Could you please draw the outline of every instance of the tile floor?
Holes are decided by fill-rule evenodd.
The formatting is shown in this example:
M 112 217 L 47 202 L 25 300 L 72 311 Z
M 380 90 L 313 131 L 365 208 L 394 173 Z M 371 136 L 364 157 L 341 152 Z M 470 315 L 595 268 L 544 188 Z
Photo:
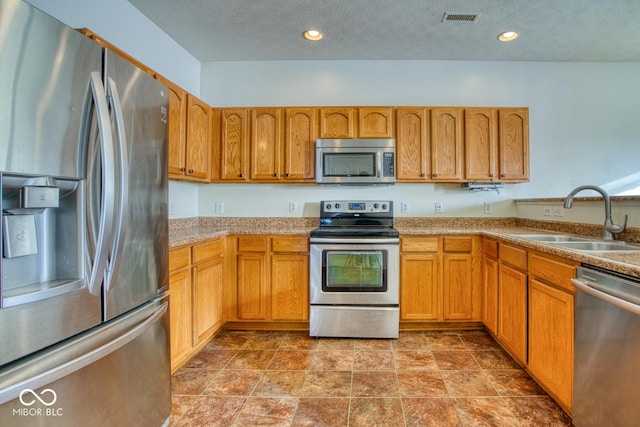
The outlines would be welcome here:
M 571 420 L 489 335 L 482 332 L 402 332 L 397 340 L 311 338 L 300 332 L 223 331 L 172 377 L 172 426 L 482 426 L 571 426 Z

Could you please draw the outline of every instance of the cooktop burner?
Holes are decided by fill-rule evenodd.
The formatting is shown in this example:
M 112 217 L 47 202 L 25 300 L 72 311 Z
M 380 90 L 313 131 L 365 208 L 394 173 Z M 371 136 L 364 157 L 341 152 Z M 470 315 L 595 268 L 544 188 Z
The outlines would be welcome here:
M 393 201 L 356 201 L 321 201 L 320 227 L 311 232 L 311 237 L 388 237 L 395 238 L 399 237 L 398 231 L 393 228 Z

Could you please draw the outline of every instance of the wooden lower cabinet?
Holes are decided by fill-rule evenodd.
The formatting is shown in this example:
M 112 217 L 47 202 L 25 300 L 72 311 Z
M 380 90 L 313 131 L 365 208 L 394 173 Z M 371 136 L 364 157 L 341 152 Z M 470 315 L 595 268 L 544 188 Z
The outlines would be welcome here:
M 224 238 L 218 238 L 200 244 L 172 249 L 169 253 L 170 274 L 169 281 L 169 325 L 171 370 L 175 371 L 204 345 L 223 325 L 222 298 L 222 290 L 224 274 Z
M 498 338 L 511 354 L 514 357 L 523 364 L 526 364 L 527 348 L 527 274 L 502 263 L 499 267 L 498 324 Z
M 473 321 L 481 319 L 481 301 L 479 245 L 479 237 L 469 236 L 454 236 L 436 237 L 406 236 L 401 239 L 400 292 L 400 320 L 405 321 Z
M 508 244 L 499 243 L 490 239 L 484 239 L 483 247 L 483 323 L 502 345 L 558 403 L 570 415 L 572 411 L 574 340 L 574 290 L 570 280 L 575 276 L 576 262 L 553 255 L 543 253 Z
M 192 340 L 191 297 L 192 290 L 191 279 L 191 272 L 188 268 L 170 275 L 169 280 L 169 291 L 170 345 L 170 350 L 171 368 L 173 372 L 176 369 L 190 356 L 192 348 Z
M 235 273 L 231 275 L 234 279 L 228 286 L 227 307 L 225 308 L 226 320 L 232 321 L 293 322 L 307 322 L 309 318 L 309 244 L 307 236 L 292 236 L 244 235 L 235 237 L 236 264 Z

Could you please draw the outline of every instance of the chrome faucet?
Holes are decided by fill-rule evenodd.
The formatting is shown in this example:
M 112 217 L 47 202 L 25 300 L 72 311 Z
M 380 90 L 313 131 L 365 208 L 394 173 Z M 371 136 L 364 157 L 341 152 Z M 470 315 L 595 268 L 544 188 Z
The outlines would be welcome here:
M 625 214 L 623 226 L 613 224 L 611 217 L 611 204 L 610 197 L 606 191 L 600 187 L 592 185 L 585 185 L 574 188 L 565 199 L 563 207 L 568 209 L 572 207 L 574 195 L 583 190 L 593 190 L 600 193 L 604 199 L 605 207 L 605 220 L 603 228 L 603 239 L 608 240 L 613 240 L 613 233 L 621 233 L 626 227 L 628 216 Z

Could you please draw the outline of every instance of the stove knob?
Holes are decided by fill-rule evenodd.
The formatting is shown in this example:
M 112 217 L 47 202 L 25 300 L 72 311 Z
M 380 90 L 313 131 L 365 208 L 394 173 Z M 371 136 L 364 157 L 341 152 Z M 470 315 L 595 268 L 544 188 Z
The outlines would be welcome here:
M 334 207 L 337 209 L 341 208 L 340 207 L 340 204 L 339 203 L 335 203 Z
M 387 204 L 383 204 L 382 207 L 383 210 L 387 210 Z
M 330 210 L 332 206 L 331 204 L 327 204 L 325 207 L 325 210 Z
M 374 209 L 378 209 L 379 208 L 379 204 L 378 203 L 374 203 L 373 206 Z

